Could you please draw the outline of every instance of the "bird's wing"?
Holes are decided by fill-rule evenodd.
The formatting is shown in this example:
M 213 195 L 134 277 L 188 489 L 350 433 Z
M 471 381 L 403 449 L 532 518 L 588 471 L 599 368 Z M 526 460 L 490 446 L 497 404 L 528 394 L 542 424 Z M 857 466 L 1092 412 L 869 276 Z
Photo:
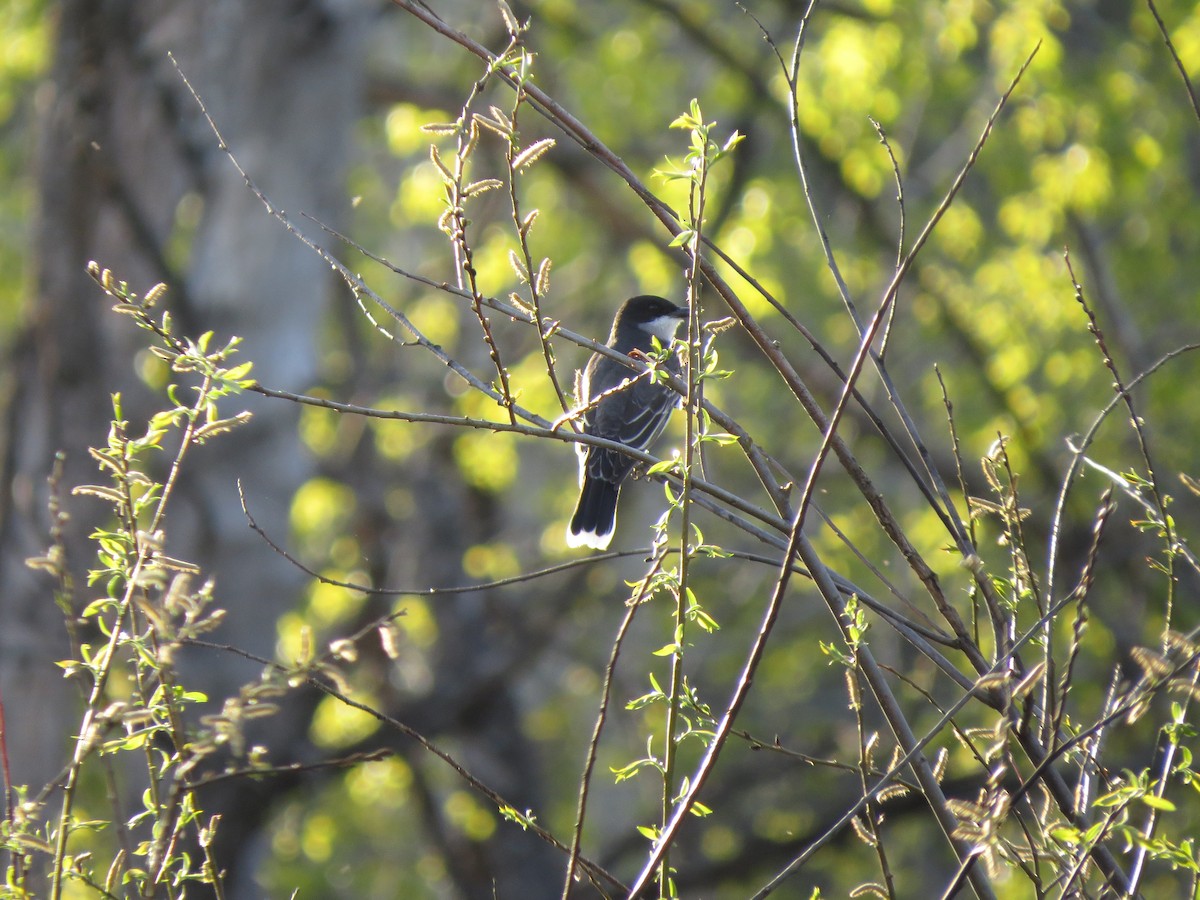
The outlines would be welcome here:
M 668 422 L 672 411 L 678 404 L 679 397 L 668 388 L 661 385 L 642 382 L 632 387 L 637 402 L 635 414 L 624 419 L 612 438 L 632 447 L 642 450 L 647 449 L 663 430 Z
M 625 389 L 631 392 L 630 403 L 620 404 L 619 412 L 613 412 L 607 406 L 595 410 L 586 430 L 593 435 L 622 443 L 639 450 L 646 450 L 664 429 L 679 399 L 675 393 L 662 385 L 641 381 Z M 635 462 L 632 458 L 617 451 L 592 447 L 587 454 L 585 466 L 588 476 L 618 483 L 628 474 Z

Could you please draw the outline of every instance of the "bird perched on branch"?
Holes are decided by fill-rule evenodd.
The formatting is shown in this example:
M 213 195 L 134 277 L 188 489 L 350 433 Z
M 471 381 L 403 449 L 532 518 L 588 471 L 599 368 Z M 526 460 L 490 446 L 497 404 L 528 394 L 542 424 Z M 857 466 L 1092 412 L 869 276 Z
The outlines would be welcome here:
M 672 389 L 654 380 L 652 374 L 637 371 L 608 356 L 596 352 L 577 381 L 577 400 L 584 407 L 582 432 L 645 450 L 661 432 L 681 399 Z M 616 450 L 579 444 L 581 494 L 565 538 L 569 547 L 585 546 L 601 550 L 608 547 L 614 532 L 619 488 L 636 463 L 633 458 Z M 642 295 L 627 300 L 618 310 L 606 346 L 627 356 L 635 351 L 647 354 L 652 351 L 655 337 L 665 346 L 672 341 L 680 324 L 687 319 L 688 310 L 658 296 Z M 679 363 L 673 355 L 666 363 L 667 370 L 680 375 Z

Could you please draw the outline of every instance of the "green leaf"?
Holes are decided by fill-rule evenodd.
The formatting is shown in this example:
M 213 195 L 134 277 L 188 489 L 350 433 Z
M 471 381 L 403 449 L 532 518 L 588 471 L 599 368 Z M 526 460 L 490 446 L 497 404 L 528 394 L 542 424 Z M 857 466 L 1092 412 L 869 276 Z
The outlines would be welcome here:
M 1153 809 L 1171 812 L 1176 810 L 1175 804 L 1165 798 L 1150 794 L 1142 796 L 1140 799 L 1143 804 Z
M 679 464 L 677 459 L 669 459 L 659 461 L 647 469 L 647 475 L 653 475 L 670 473 L 676 470 Z
M 689 610 L 693 617 L 695 622 L 708 633 L 712 633 L 720 629 L 720 627 L 716 620 L 699 607 L 695 607 L 694 610 Z
M 80 614 L 80 618 L 89 618 L 97 615 L 111 606 L 112 601 L 106 598 L 100 598 L 89 603 Z
M 241 387 L 246 385 L 245 379 L 253 367 L 253 362 L 247 362 L 227 370 L 222 373 L 223 379 L 233 382 L 239 382 Z
M 1070 827 L 1061 826 L 1051 829 L 1050 836 L 1055 840 L 1059 842 L 1074 845 L 1079 843 L 1081 838 L 1078 829 Z

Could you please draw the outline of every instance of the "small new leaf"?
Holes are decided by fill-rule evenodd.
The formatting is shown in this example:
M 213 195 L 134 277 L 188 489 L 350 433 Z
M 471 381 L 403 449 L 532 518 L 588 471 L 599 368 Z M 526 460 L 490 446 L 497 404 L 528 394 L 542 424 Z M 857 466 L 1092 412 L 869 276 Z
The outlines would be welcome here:
M 646 474 L 651 475 L 665 474 L 679 471 L 679 460 L 674 459 L 661 460 L 648 468 Z
M 727 153 L 733 149 L 745 139 L 745 136 L 734 130 L 721 149 L 722 154 Z
M 1147 794 L 1140 798 L 1143 804 L 1153 809 L 1169 812 L 1177 810 L 1175 804 L 1165 798 L 1151 794 Z
M 685 228 L 673 237 L 668 246 L 675 247 L 684 246 L 692 241 L 695 233 L 692 229 Z

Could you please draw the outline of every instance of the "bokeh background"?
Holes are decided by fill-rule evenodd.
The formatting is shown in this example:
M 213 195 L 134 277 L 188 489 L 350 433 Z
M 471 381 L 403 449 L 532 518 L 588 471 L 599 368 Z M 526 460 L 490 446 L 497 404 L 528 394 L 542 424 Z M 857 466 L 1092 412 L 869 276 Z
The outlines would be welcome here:
M 165 281 L 170 309 L 188 334 L 239 335 L 262 384 L 368 406 L 498 418 L 504 414 L 420 348 L 387 340 L 321 258 L 272 218 L 223 153 L 167 53 L 193 83 L 242 167 L 271 202 L 474 373 L 491 378 L 487 349 L 464 301 L 402 276 L 322 231 L 324 222 L 401 268 L 440 283 L 456 278 L 450 243 L 436 225 L 446 202 L 428 147 L 454 144 L 421 128 L 456 118 L 484 65 L 395 5 L 377 0 L 9 0 L 0 11 L 0 436 L 0 675 L 13 783 L 42 785 L 58 775 L 80 699 L 53 664 L 69 651 L 50 588 L 21 562 L 47 545 L 46 480 L 55 451 L 66 452 L 65 485 L 96 478 L 85 448 L 104 439 L 117 390 L 132 420 L 152 409 L 167 377 L 126 319 L 112 315 L 84 268 L 94 258 L 139 291 Z M 1200 121 L 1147 5 L 1135 2 L 860 0 L 817 5 L 799 66 L 798 119 L 813 204 L 858 309 L 869 316 L 894 271 L 902 222 L 893 167 L 872 119 L 884 130 L 902 176 L 906 249 L 963 166 L 997 100 L 1035 47 L 1039 49 L 972 172 L 899 290 L 887 364 L 943 478 L 960 483 L 935 363 L 946 381 L 968 493 L 990 495 L 978 461 L 1003 434 L 1019 483 L 1031 557 L 1044 579 L 1048 530 L 1071 449 L 1114 393 L 1065 265 L 1065 248 L 1125 382 L 1200 335 Z M 506 586 L 425 596 L 366 594 L 315 582 L 248 529 L 236 483 L 260 526 L 316 572 L 379 588 L 464 588 L 579 559 L 561 540 L 575 496 L 575 455 L 566 443 L 365 418 L 247 396 L 254 422 L 196 456 L 168 524 L 172 548 L 216 578 L 225 642 L 261 656 L 294 660 L 309 634 L 327 642 L 399 609 L 397 658 L 369 645 L 344 673 L 357 698 L 417 729 L 558 836 L 567 838 L 612 642 L 665 502 L 661 487 L 643 480 L 625 489 L 615 549 L 637 552 Z M 579 119 L 670 205 L 686 208 L 686 185 L 656 176 L 683 158 L 687 136 L 667 126 L 696 98 L 722 135 L 737 129 L 746 139 L 714 173 L 705 231 L 848 367 L 858 336 L 831 277 L 795 164 L 785 69 L 806 4 L 792 0 L 537 0 L 510 4 L 528 30 L 535 83 Z M 295 691 L 255 734 L 275 761 L 310 763 L 383 749 L 376 761 L 230 785 L 209 795 L 233 897 L 557 897 L 564 857 L 502 817 L 443 763 L 397 732 L 317 692 Z M 676 863 L 684 897 L 748 897 L 838 817 L 860 791 L 857 730 L 842 671 L 820 647 L 839 631 L 806 581 L 791 590 L 737 730 L 703 799 L 716 813 L 684 828 Z M 636 196 L 594 157 L 527 107 L 518 124 L 523 142 L 557 138 L 558 144 L 520 177 L 521 205 L 541 211 L 530 243 L 554 264 L 543 311 L 577 332 L 602 340 L 617 304 L 637 292 L 683 299 L 683 258 Z M 660 800 L 648 773 L 617 783 L 611 774 L 661 743 L 661 708 L 625 709 L 668 665 L 652 653 L 670 640 L 674 607 L 663 598 L 638 613 L 616 669 L 583 852 L 626 879 L 641 866 Z M 1086 720 L 1134 645 L 1156 643 L 1165 621 L 1165 578 L 1146 563 L 1160 548 L 1128 523 L 1142 512 L 1124 501 L 1093 593 L 1071 701 Z M 741 559 L 697 562 L 696 593 L 722 630 L 696 636 L 686 666 L 703 699 L 722 710 L 775 580 L 774 567 Z M 717 339 L 722 366 L 734 372 L 708 394 L 801 479 L 821 437 L 746 335 L 734 328 Z M 810 534 L 831 565 L 877 594 L 920 598 L 919 585 L 841 470 L 827 464 L 816 499 L 846 538 L 817 523 Z M 1198 514 L 1177 473 L 1197 474 L 1198 359 L 1183 352 L 1135 392 L 1182 535 Z M 851 408 L 840 431 L 967 618 L 971 583 L 940 524 L 862 412 Z M 956 866 L 919 796 L 893 800 L 884 825 L 899 897 L 933 896 Z M 501 299 L 522 288 L 508 258 L 514 243 L 507 193 L 493 190 L 470 207 L 474 260 L 482 290 Z M 954 687 L 883 625 L 870 632 L 916 727 L 933 725 Z M 782 888 L 781 897 L 845 896 L 877 856 L 847 829 Z M 493 322 L 522 404 L 552 419 L 559 413 L 534 332 L 497 315 Z M 841 386 L 826 364 L 756 291 L 731 272 L 728 278 L 828 410 Z M 1060 597 L 1075 584 L 1105 476 L 1090 471 L 1069 499 L 1060 537 Z M 219 703 L 262 669 L 235 655 L 199 650 L 181 658 L 183 678 Z M 508 42 L 500 10 L 477 0 L 436 0 L 438 16 L 494 51 Z M 1200 75 L 1200 11 L 1184 0 L 1157 3 L 1187 73 Z M 1102 428 L 1090 455 L 1114 472 L 1145 470 L 1122 412 Z M 713 447 L 705 476 L 763 505 L 768 502 L 736 447 Z M 970 797 L 981 777 L 971 755 L 947 733 L 947 793 Z M 87 569 L 86 535 L 103 510 L 79 497 L 70 501 L 72 565 Z M 1114 738 L 1113 769 L 1149 764 L 1153 723 Z M 769 552 L 746 535 L 700 514 L 705 539 L 742 551 Z M 503 145 L 486 131 L 472 160 L 477 178 L 504 172 Z M 978 523 L 981 553 L 1004 571 L 1008 551 L 987 519 Z M 1196 625 L 1194 577 L 1179 582 L 1175 629 Z M 1165 865 L 1150 874 L 1146 896 L 1175 896 L 1180 884 Z M 560 340 L 554 350 L 567 382 L 588 353 Z M 478 104 L 511 110 L 512 90 L 492 82 Z M 887 396 L 869 371 L 860 388 L 881 409 Z M 999 879 L 1002 896 L 1030 897 L 1025 881 Z M 682 441 L 682 416 L 658 448 L 665 455 Z M 704 292 L 707 318 L 725 314 L 715 293 Z M 963 727 L 994 721 L 968 707 Z

